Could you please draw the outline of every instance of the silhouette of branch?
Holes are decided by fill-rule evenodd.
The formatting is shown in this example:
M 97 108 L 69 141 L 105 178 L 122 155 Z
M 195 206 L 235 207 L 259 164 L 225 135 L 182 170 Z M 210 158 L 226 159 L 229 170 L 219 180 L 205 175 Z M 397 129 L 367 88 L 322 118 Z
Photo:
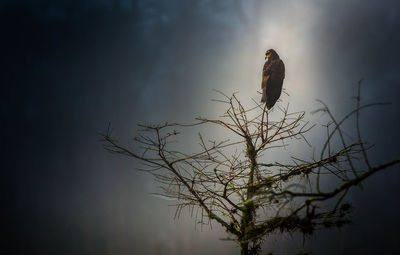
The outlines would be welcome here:
M 266 107 L 253 100 L 254 105 L 246 109 L 235 94 L 228 96 L 218 91 L 222 98 L 213 101 L 226 105 L 226 110 L 220 118 L 212 119 L 201 117 L 196 118 L 196 122 L 187 124 L 169 123 L 158 125 L 150 125 L 138 124 L 143 129 L 133 140 L 137 146 L 130 150 L 112 138 L 110 126 L 103 136 L 104 147 L 111 152 L 133 157 L 143 163 L 140 170 L 149 172 L 161 186 L 162 193 L 155 194 L 173 202 L 176 207 L 175 217 L 179 217 L 183 208 L 188 208 L 192 215 L 196 211 L 195 217 L 199 224 L 210 224 L 212 219 L 217 222 L 233 237 L 227 238 L 239 243 L 243 251 L 256 253 L 255 249 L 248 249 L 249 245 L 259 248 L 259 243 L 269 233 L 276 231 L 286 232 L 299 231 L 306 235 L 320 228 L 340 227 L 350 222 L 350 205 L 343 202 L 350 189 L 381 170 L 400 163 L 400 158 L 378 165 L 372 166 L 368 159 L 367 148 L 361 137 L 359 117 L 361 110 L 383 103 L 361 105 L 360 90 L 362 81 L 359 81 L 356 108 L 341 119 L 335 118 L 326 104 L 320 101 L 323 107 L 314 112 L 325 112 L 329 118 L 326 128 L 327 136 L 320 153 L 319 159 L 306 160 L 294 157 L 290 157 L 290 163 L 275 160 L 272 164 L 263 162 L 263 154 L 272 149 L 281 149 L 289 146 L 291 141 L 298 141 L 306 146 L 311 146 L 306 137 L 315 126 L 305 120 L 305 112 L 289 112 L 289 104 L 282 108 L 276 107 L 280 115 L 277 119 L 273 119 Z M 185 150 L 176 150 L 173 145 L 183 129 L 194 128 L 205 125 L 218 127 L 229 132 L 228 137 L 218 140 L 206 140 L 202 134 L 198 134 L 199 150 L 192 153 Z M 355 115 L 357 139 L 346 139 L 341 124 Z M 337 187 L 327 192 L 321 191 L 321 178 L 334 178 Z M 322 207 L 319 203 L 337 198 L 332 209 Z M 355 163 L 361 160 L 364 162 L 367 169 Z M 352 173 L 352 179 L 347 173 Z

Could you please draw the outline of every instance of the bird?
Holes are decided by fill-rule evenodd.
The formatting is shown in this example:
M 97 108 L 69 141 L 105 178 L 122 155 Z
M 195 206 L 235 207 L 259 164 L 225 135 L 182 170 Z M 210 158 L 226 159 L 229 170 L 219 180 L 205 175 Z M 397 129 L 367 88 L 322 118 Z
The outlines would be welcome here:
M 283 83 L 285 76 L 285 67 L 283 62 L 277 53 L 274 49 L 270 49 L 266 51 L 265 56 L 266 61 L 263 67 L 262 78 L 262 83 L 261 87 L 262 89 L 262 96 L 261 103 L 265 103 L 268 110 L 271 109 L 279 98 L 281 94 Z

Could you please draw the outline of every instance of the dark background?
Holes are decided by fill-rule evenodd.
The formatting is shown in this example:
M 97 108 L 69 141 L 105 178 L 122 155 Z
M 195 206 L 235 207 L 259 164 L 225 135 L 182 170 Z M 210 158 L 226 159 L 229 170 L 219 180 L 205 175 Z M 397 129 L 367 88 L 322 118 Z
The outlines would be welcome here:
M 201 114 L 221 113 L 221 109 L 209 103 L 215 88 L 228 93 L 238 90 L 243 98 L 258 97 L 264 52 L 269 48 L 275 48 L 285 62 L 287 71 L 285 86 L 294 109 L 309 111 L 317 107 L 315 99 L 322 99 L 339 115 L 351 109 L 357 81 L 364 77 L 363 98 L 366 102 L 392 102 L 390 106 L 371 110 L 363 114 L 363 135 L 376 146 L 370 151 L 370 160 L 376 165 L 399 156 L 400 98 L 400 5 L 395 1 L 363 1 L 359 0 L 319 1 L 197 1 L 175 0 L 168 1 L 134 0 L 2 1 L 0 6 L 1 152 L 2 159 L 1 182 L 1 224 L 3 249 L 10 248 L 12 254 L 237 254 L 236 244 L 217 240 L 225 236 L 223 231 L 214 225 L 213 230 L 196 228 L 188 215 L 173 221 L 174 208 L 168 207 L 169 202 L 150 195 L 156 185 L 150 176 L 134 171 L 137 162 L 107 153 L 100 144 L 98 132 L 104 131 L 110 121 L 115 129 L 115 136 L 125 143 L 136 134 L 136 122 L 189 121 Z M 400 254 L 400 174 L 398 165 L 365 181 L 363 190 L 356 188 L 348 197 L 355 207 L 353 224 L 340 230 L 320 231 L 302 246 L 302 237 L 274 236 L 265 243 L 265 249 L 281 254 L 294 254 L 295 250 L 313 251 L 317 254 Z

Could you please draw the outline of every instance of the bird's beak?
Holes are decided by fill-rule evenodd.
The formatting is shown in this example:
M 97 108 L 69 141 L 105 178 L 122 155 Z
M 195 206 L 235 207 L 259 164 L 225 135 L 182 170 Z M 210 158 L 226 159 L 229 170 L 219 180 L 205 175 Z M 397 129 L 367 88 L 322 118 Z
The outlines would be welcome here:
M 266 59 L 270 57 L 270 54 L 266 54 L 265 56 L 265 60 Z

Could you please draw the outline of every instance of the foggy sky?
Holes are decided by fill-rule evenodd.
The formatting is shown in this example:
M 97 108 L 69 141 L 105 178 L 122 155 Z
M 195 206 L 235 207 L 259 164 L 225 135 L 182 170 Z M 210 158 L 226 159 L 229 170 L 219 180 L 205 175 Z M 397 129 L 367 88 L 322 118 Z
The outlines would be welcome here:
M 358 80 L 364 78 L 362 97 L 365 102 L 392 102 L 390 106 L 362 113 L 363 136 L 376 145 L 369 154 L 375 165 L 399 156 L 400 104 L 400 50 L 400 5 L 395 1 L 327 0 L 317 1 L 187 1 L 183 0 L 161 1 L 116 1 L 106 0 L 66 1 L 3 1 L 0 6 L 2 91 L 1 96 L 2 131 L 1 150 L 3 165 L 1 173 L 3 230 L 6 237 L 1 240 L 18 254 L 239 254 L 236 244 L 217 240 L 227 236 L 214 224 L 212 229 L 195 227 L 194 221 L 187 215 L 173 221 L 174 211 L 166 201 L 150 195 L 158 186 L 151 177 L 134 170 L 138 165 L 134 160 L 107 153 L 101 146 L 98 133 L 104 131 L 110 122 L 114 128 L 114 136 L 126 144 L 135 135 L 138 122 L 190 121 L 199 116 L 215 116 L 224 109 L 210 101 L 215 95 L 213 88 L 229 94 L 238 90 L 240 99 L 258 98 L 265 49 L 275 48 L 285 63 L 286 75 L 284 86 L 290 96 L 282 96 L 284 102 L 289 100 L 293 109 L 311 111 L 318 107 L 317 99 L 323 99 L 338 116 L 349 111 L 355 102 L 351 97 L 355 95 Z M 278 254 L 293 254 L 297 251 L 312 251 L 316 254 L 399 254 L 400 218 L 400 167 L 395 167 L 366 180 L 363 190 L 356 188 L 348 197 L 356 208 L 352 224 L 340 230 L 321 231 L 302 246 L 302 237 L 273 238 L 265 243 L 265 250 L 271 250 Z M 320 136 L 309 138 L 318 142 Z

